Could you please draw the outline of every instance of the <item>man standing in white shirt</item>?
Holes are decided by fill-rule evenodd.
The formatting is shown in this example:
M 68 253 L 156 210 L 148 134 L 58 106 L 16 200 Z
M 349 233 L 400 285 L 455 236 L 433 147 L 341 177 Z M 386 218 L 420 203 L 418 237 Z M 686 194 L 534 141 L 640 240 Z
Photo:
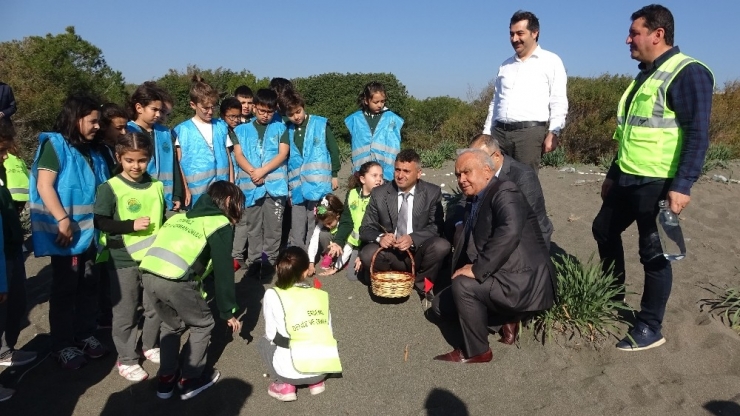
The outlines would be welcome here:
M 499 141 L 504 151 L 518 161 L 530 165 L 537 173 L 542 154 L 554 151 L 558 145 L 558 137 L 564 125 L 568 107 L 566 92 L 567 77 L 563 63 L 557 55 L 543 49 L 538 45 L 539 33 L 539 21 L 532 12 L 518 11 L 512 17 L 510 23 L 510 41 L 516 53 L 500 65 L 495 84 L 495 90 L 483 131 L 484 134 L 490 134 Z

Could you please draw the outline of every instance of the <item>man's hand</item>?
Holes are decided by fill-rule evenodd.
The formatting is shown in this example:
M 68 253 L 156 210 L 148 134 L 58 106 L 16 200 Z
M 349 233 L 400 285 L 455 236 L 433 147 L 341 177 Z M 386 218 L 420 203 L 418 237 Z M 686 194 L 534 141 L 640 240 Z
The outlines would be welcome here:
M 602 182 L 601 192 L 601 196 L 602 202 L 606 197 L 612 186 L 614 181 L 611 179 L 605 179 L 603 183 Z
M 558 145 L 558 136 L 552 132 L 548 132 L 548 134 L 546 135 L 542 145 L 542 149 L 543 153 L 549 153 L 557 149 Z
M 687 207 L 690 202 L 690 196 L 674 191 L 669 191 L 667 195 L 667 199 L 670 209 L 677 215 L 681 213 L 683 209 Z
M 331 181 L 332 190 L 337 190 L 339 186 L 338 178 L 334 177 L 333 177 Z
M 231 328 L 233 333 L 237 333 L 240 332 L 242 325 L 241 321 L 239 321 L 236 317 L 232 317 L 227 321 L 227 325 Z
M 389 233 L 384 233 L 381 237 L 379 241 L 379 245 L 384 249 L 387 249 L 394 246 L 396 242 L 396 241 L 393 235 Z
M 413 244 L 413 241 L 410 235 L 404 235 L 396 239 L 394 246 L 395 248 L 399 250 L 404 251 L 408 250 Z
M 474 279 L 474 275 L 472 271 L 472 264 L 468 264 L 458 269 L 453 273 L 452 278 L 453 279 L 454 279 L 459 276 L 462 276 Z

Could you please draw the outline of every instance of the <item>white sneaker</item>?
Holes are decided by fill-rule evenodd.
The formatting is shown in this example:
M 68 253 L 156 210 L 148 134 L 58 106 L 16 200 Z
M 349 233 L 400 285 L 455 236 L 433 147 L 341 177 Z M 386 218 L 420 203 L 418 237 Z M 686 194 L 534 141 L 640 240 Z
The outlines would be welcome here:
M 2 402 L 8 400 L 12 397 L 15 392 L 15 390 L 8 388 L 4 388 L 1 384 L 0 386 L 0 402 Z
M 147 379 L 149 375 L 141 366 L 137 364 L 131 365 L 127 365 L 117 364 L 119 375 L 130 381 L 139 382 Z
M 148 350 L 144 351 L 144 355 L 146 359 L 156 364 L 160 364 L 160 348 L 153 348 Z

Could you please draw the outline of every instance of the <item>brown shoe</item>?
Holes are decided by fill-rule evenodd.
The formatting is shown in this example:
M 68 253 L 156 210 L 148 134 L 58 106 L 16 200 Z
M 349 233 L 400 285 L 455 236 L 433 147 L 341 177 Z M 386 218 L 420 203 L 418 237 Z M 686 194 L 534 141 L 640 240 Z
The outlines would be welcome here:
M 519 329 L 519 321 L 504 324 L 501 328 L 501 338 L 499 342 L 509 345 L 513 345 L 516 341 L 518 337 Z
M 436 356 L 433 358 L 434 360 L 451 362 L 464 363 L 484 363 L 492 361 L 492 352 L 490 348 L 485 352 L 469 358 L 465 358 L 464 354 L 460 349 L 456 349 L 448 353 Z

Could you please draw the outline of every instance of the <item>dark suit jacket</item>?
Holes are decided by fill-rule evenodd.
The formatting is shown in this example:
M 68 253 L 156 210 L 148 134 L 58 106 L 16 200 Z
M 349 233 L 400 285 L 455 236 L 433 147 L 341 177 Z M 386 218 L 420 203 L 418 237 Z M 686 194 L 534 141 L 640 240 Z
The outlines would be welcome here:
M 547 244 L 549 245 L 553 231 L 553 226 L 547 215 L 544 195 L 536 172 L 530 166 L 517 161 L 513 158 L 509 156 L 505 156 L 498 178 L 503 181 L 511 181 L 515 183 L 532 209 L 537 219 L 538 224 Z
M 4 118 L 10 119 L 12 115 L 16 113 L 16 104 L 13 92 L 10 86 L 0 81 L 0 112 L 4 113 Z
M 535 215 L 514 183 L 493 178 L 479 202 L 478 213 L 472 224 L 468 244 L 474 244 L 475 259 L 472 259 L 472 270 L 476 280 L 484 284 L 492 278 L 490 294 L 491 299 L 501 312 L 514 313 L 543 310 L 553 306 L 555 294 L 555 269 L 539 228 Z M 461 254 L 471 250 L 463 250 L 466 236 L 464 232 L 458 235 L 452 263 L 456 269 L 462 267 L 467 261 Z M 465 215 L 467 222 L 471 207 L 467 207 Z
M 363 243 L 375 242 L 378 236 L 386 232 L 393 233 L 396 228 L 398 216 L 398 189 L 394 181 L 390 181 L 374 189 L 371 194 L 367 208 L 360 227 L 360 239 Z M 443 225 L 443 209 L 441 201 L 441 187 L 419 180 L 416 185 L 413 202 L 412 221 L 413 231 L 410 235 L 414 246 L 418 247 L 426 240 L 431 237 L 440 236 Z

